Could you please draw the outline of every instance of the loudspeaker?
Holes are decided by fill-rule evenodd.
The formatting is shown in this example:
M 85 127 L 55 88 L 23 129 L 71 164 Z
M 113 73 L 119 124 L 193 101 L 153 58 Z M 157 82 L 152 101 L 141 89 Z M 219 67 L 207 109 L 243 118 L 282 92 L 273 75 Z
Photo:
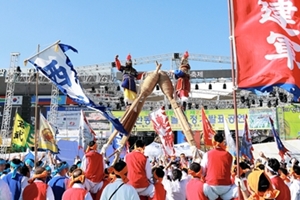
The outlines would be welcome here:
M 23 96 L 22 107 L 22 111 L 21 116 L 23 119 L 25 121 L 31 124 L 31 96 Z

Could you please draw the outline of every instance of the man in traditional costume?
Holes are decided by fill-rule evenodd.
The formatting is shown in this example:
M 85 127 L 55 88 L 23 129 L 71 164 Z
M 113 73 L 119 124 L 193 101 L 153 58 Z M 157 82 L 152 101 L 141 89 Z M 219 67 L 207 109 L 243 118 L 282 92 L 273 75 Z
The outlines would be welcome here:
M 232 163 L 233 159 L 231 154 L 227 150 L 226 152 L 226 147 L 223 135 L 220 133 L 214 134 L 213 143 L 214 149 L 211 150 L 205 153 L 201 162 L 202 171 L 205 178 L 204 191 L 205 196 L 207 196 L 210 200 L 214 200 L 219 198 L 224 199 L 230 199 L 238 197 L 238 189 L 235 184 L 232 184 L 231 177 L 231 173 Z
M 23 195 L 22 193 L 23 200 L 54 200 L 54 195 L 51 187 L 46 184 L 46 181 L 48 174 L 45 168 L 43 167 L 36 167 L 35 170 L 33 177 L 27 182 L 31 183 L 24 189 Z
M 103 185 L 104 172 L 105 168 L 105 162 L 102 155 L 101 154 L 97 152 L 97 145 L 95 141 L 91 141 L 88 145 L 86 152 L 82 159 L 81 167 L 80 167 L 85 173 L 86 180 L 84 186 L 90 191 L 92 195 L 96 194 L 99 192 Z
M 140 199 L 135 188 L 128 184 L 129 179 L 128 181 L 127 175 L 128 171 L 126 163 L 122 161 L 119 161 L 119 162 L 115 164 L 113 168 L 113 172 L 114 176 L 110 184 L 109 184 L 105 187 L 101 196 L 100 200 L 122 200 L 120 199 L 129 200 L 140 200 Z
M 188 60 L 189 55 L 187 51 L 186 51 L 183 56 L 181 60 L 181 63 L 180 68 L 174 71 L 175 79 L 177 79 L 176 88 L 176 94 L 179 99 L 180 99 L 184 110 L 186 109 L 186 105 L 188 101 L 190 90 L 190 66 Z
M 144 154 L 145 143 L 141 140 L 137 140 L 135 144 L 135 148 L 132 152 L 128 153 L 125 157 L 125 162 L 127 163 L 128 171 L 129 184 L 133 186 L 136 190 L 140 196 L 147 196 L 151 198 L 154 196 L 155 190 L 154 185 L 150 182 L 152 175 L 151 165 L 149 160 L 148 159 Z
M 70 182 L 70 188 L 67 189 L 64 193 L 62 197 L 62 200 L 70 200 L 74 199 L 79 200 L 91 200 L 93 199 L 89 191 L 86 190 L 84 186 L 85 178 L 84 172 L 80 169 L 75 169 L 72 173 L 71 179 Z
M 63 194 L 67 188 L 67 181 L 68 179 L 66 175 L 68 171 L 69 166 L 68 165 L 64 160 L 63 162 L 59 163 L 53 173 L 54 174 L 55 174 L 53 178 L 48 182 L 48 184 L 52 189 L 54 194 L 55 200 L 59 200 L 61 199 Z
M 150 200 L 165 200 L 166 198 L 166 191 L 162 183 L 162 181 L 164 177 L 165 174 L 163 170 L 159 167 L 153 169 L 153 177 L 155 184 L 154 183 L 155 188 L 155 192 L 154 197 Z
M 118 58 L 118 54 L 115 58 L 115 61 L 117 69 L 121 72 L 123 73 L 123 78 L 121 86 L 123 87 L 124 91 L 124 100 L 127 105 L 130 106 L 136 98 L 137 96 L 136 79 L 140 79 L 142 76 L 142 74 L 139 74 L 133 66 L 131 58 L 131 57 L 130 53 L 127 57 L 127 60 L 125 66 L 122 66 Z
M 274 158 L 269 158 L 266 165 L 265 166 L 265 172 L 269 177 L 271 181 L 271 182 L 275 188 L 275 189 L 280 190 L 280 194 L 277 196 L 276 200 L 284 200 L 291 199 L 291 195 L 290 191 L 288 187 L 280 177 L 278 172 L 280 167 L 280 164 L 278 160 Z
M 17 200 L 21 197 L 22 197 L 22 194 L 25 188 L 28 184 L 28 178 L 22 175 L 21 176 L 20 170 L 23 165 L 25 165 L 20 161 L 22 160 L 18 159 L 15 158 L 10 162 L 11 172 L 6 175 L 2 178 L 9 186 L 12 195 L 12 199 Z
M 186 199 L 189 200 L 205 200 L 209 199 L 204 195 L 203 189 L 204 181 L 202 175 L 201 167 L 199 163 L 194 163 L 196 162 L 192 163 L 191 164 L 188 172 L 193 178 L 188 181 L 186 188 Z

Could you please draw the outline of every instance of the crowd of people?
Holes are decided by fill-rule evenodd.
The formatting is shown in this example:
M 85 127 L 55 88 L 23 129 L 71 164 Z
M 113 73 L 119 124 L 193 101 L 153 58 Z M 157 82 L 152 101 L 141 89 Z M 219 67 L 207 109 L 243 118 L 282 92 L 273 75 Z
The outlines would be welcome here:
M 213 143 L 214 148 L 203 154 L 201 162 L 192 162 L 182 153 L 179 158 L 173 156 L 162 159 L 150 159 L 144 155 L 145 143 L 141 140 L 137 140 L 133 150 L 111 167 L 105 160 L 104 156 L 97 152 L 97 145 L 94 141 L 90 142 L 84 156 L 80 159 L 76 158 L 73 165 L 69 166 L 66 162 L 56 159 L 51 153 L 45 154 L 35 163 L 33 159 L 26 159 L 20 156 L 8 160 L 0 159 L 0 199 L 9 200 L 47 200 L 74 200 L 182 200 L 212 200 L 221 199 L 225 200 L 238 199 L 247 199 L 260 200 L 265 199 L 288 200 L 295 200 L 300 199 L 300 169 L 299 162 L 294 158 L 287 163 L 273 158 L 268 158 L 261 152 L 260 157 L 253 161 L 243 159 L 237 164 L 236 159 L 227 151 L 223 135 L 219 133 L 214 135 Z

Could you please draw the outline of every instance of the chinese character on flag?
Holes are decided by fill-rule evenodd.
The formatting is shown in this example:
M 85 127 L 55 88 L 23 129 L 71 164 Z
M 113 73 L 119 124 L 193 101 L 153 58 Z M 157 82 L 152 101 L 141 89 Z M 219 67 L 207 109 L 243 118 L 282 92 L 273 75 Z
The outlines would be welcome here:
M 150 119 L 153 125 L 153 127 L 155 131 L 159 136 L 161 140 L 163 148 L 164 151 L 166 155 L 172 156 L 175 154 L 174 145 L 174 139 L 173 134 L 167 115 L 166 115 L 164 107 L 150 113 Z
M 207 146 L 213 146 L 212 141 L 213 137 L 215 134 L 215 132 L 212 127 L 208 119 L 207 118 L 204 110 L 202 106 L 201 114 L 202 112 L 202 119 L 203 135 L 204 140 L 204 144 Z
M 299 98 L 300 94 L 300 4 L 300 0 L 255 0 L 249 1 L 233 0 L 234 25 L 234 31 L 237 66 L 237 84 L 240 89 L 248 89 L 254 91 L 272 91 L 274 85 L 282 88 L 293 94 L 295 100 Z

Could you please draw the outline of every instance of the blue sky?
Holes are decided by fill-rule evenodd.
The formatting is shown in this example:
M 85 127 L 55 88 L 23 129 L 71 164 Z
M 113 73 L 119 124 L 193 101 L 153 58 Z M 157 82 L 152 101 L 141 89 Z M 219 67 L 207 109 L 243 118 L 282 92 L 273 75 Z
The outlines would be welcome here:
M 0 68 L 9 68 L 10 52 L 20 52 L 20 66 L 24 67 L 23 60 L 34 54 L 37 50 L 38 43 L 42 49 L 61 39 L 62 43 L 71 45 L 77 49 L 79 53 L 67 53 L 75 66 L 81 66 L 114 61 L 115 54 L 119 54 L 121 60 L 126 59 L 127 54 L 131 52 L 132 58 L 143 57 L 177 52 L 182 53 L 187 50 L 191 53 L 214 55 L 230 56 L 229 33 L 227 0 L 214 0 L 204 1 L 196 0 L 184 1 L 130 0 L 126 1 L 118 0 L 107 1 L 99 0 L 57 0 L 47 1 L 28 0 L 24 1 L 0 1 L 0 22 L 1 26 L 0 49 Z M 230 65 L 197 62 L 191 65 L 192 69 L 219 69 L 230 68 Z M 136 66 L 137 70 L 144 70 L 144 66 Z M 145 67 L 150 69 L 153 65 Z M 170 66 L 163 66 L 164 69 Z

